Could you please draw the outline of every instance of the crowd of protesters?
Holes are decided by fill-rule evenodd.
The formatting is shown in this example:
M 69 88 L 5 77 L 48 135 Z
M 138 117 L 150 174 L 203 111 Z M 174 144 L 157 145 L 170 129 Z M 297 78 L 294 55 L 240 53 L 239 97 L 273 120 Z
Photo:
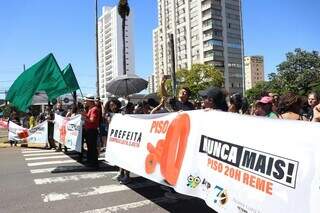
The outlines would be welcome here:
M 316 92 L 312 92 L 306 97 L 301 97 L 296 94 L 289 92 L 280 96 L 278 94 L 269 92 L 263 92 L 259 98 L 250 104 L 247 101 L 241 94 L 237 94 L 228 95 L 223 89 L 212 87 L 199 92 L 198 96 L 201 97 L 201 100 L 190 100 L 191 92 L 189 88 L 183 87 L 179 92 L 177 97 L 169 97 L 165 87 L 165 79 L 161 83 L 161 94 L 163 96 L 159 102 L 151 98 L 135 104 L 129 101 L 123 99 L 111 98 L 105 103 L 91 95 L 85 96 L 83 104 L 72 104 L 66 111 L 63 107 L 61 102 L 57 103 L 54 109 L 50 106 L 46 107 L 45 111 L 36 118 L 32 113 L 28 113 L 26 117 L 27 121 L 25 125 L 26 128 L 31 128 L 35 126 L 37 122 L 48 120 L 48 136 L 49 148 L 55 149 L 61 152 L 61 143 L 58 148 L 53 138 L 54 118 L 54 114 L 69 117 L 81 114 L 83 122 L 83 146 L 86 145 L 87 160 L 86 165 L 90 167 L 99 168 L 98 157 L 100 153 L 106 151 L 108 129 L 111 121 L 114 114 L 118 113 L 127 114 L 144 114 L 165 113 L 203 109 L 207 111 L 212 110 L 216 110 L 254 116 L 260 116 L 272 119 L 282 119 L 297 120 L 315 122 L 320 122 L 320 97 Z M 119 172 L 113 179 L 121 183 L 126 184 L 130 182 L 130 172 L 119 167 Z M 10 116 L 9 120 L 21 126 L 20 120 L 17 116 L 17 112 L 13 111 Z M 83 155 L 85 148 L 82 149 L 79 161 L 82 161 Z

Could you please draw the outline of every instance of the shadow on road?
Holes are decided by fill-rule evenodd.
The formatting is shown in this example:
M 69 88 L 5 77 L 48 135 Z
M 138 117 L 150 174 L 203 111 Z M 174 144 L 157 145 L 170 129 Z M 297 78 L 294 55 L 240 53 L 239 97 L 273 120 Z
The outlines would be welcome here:
M 132 190 L 141 195 L 152 202 L 155 203 L 162 208 L 167 210 L 169 212 L 174 212 L 178 213 L 181 212 L 185 213 L 185 212 L 208 213 L 216 213 L 215 211 L 208 207 L 204 201 L 198 198 L 193 197 L 184 195 L 174 192 L 174 190 L 168 187 L 168 190 L 163 189 L 162 185 L 149 180 L 142 177 L 133 177 L 131 183 L 126 185 L 128 187 Z M 148 185 L 149 189 L 146 190 L 146 187 L 141 188 L 137 188 L 134 186 L 140 183 Z

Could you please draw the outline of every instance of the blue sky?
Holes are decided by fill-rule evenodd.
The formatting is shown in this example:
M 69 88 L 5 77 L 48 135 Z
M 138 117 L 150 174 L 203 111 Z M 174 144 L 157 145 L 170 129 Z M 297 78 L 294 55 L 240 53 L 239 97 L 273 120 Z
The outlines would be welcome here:
M 94 0 L 12 0 L 1 2 L 0 16 L 0 93 L 8 88 L 23 70 L 23 63 L 27 68 L 50 52 L 53 52 L 61 68 L 71 63 L 84 93 L 95 93 L 95 55 Z M 243 7 L 245 55 L 263 55 L 265 59 L 265 68 L 266 74 L 275 71 L 278 64 L 285 60 L 285 53 L 298 47 L 308 50 L 320 50 L 320 12 L 320 1 L 316 0 L 243 0 Z M 146 79 L 152 72 L 152 31 L 157 25 L 157 0 L 130 0 L 129 4 L 134 15 L 134 32 L 136 73 Z M 102 5 L 116 5 L 119 0 L 99 0 L 100 14 Z

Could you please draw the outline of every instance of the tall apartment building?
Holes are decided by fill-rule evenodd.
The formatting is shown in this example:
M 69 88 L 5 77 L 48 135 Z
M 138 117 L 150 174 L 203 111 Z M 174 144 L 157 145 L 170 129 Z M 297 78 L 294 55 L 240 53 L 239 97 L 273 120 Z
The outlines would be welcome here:
M 192 64 L 199 63 L 211 64 L 221 70 L 225 79 L 225 87 L 230 93 L 239 92 L 243 93 L 243 51 L 242 28 L 241 5 L 241 0 L 158 0 L 158 26 L 153 32 L 153 56 L 155 88 L 158 88 L 162 76 L 170 74 L 172 69 L 169 35 L 174 33 L 174 41 L 176 70 L 183 68 L 191 68 Z
M 255 86 L 257 82 L 262 81 L 264 81 L 264 60 L 263 56 L 247 56 L 244 58 L 245 70 L 245 88 L 246 90 L 250 89 Z
M 109 7 L 105 6 L 102 10 L 102 14 L 98 21 L 98 46 L 99 68 L 99 84 L 100 96 L 103 98 L 107 97 L 106 86 L 112 79 L 118 76 L 123 74 L 123 53 L 122 30 L 122 20 L 117 11 L 117 7 Z M 132 11 L 126 20 L 126 30 L 125 34 L 126 46 L 126 70 L 127 74 L 133 74 L 135 69 L 134 60 L 134 54 L 132 26 Z
M 148 89 L 147 87 L 148 93 L 155 93 L 156 91 L 155 85 L 154 82 L 155 82 L 154 79 L 154 75 L 152 75 L 148 77 Z

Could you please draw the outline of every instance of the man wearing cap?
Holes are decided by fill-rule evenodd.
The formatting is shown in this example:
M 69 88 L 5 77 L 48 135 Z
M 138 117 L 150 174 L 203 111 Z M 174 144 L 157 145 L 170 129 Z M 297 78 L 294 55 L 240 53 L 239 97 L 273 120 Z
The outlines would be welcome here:
M 84 131 L 86 132 L 85 136 L 85 140 L 87 145 L 88 151 L 87 158 L 89 166 L 97 167 L 99 166 L 98 162 L 97 141 L 99 122 L 99 111 L 95 104 L 95 100 L 93 95 L 87 95 L 84 99 L 85 108 L 86 107 L 88 107 L 88 112 L 83 112 L 82 114 L 84 121 Z

